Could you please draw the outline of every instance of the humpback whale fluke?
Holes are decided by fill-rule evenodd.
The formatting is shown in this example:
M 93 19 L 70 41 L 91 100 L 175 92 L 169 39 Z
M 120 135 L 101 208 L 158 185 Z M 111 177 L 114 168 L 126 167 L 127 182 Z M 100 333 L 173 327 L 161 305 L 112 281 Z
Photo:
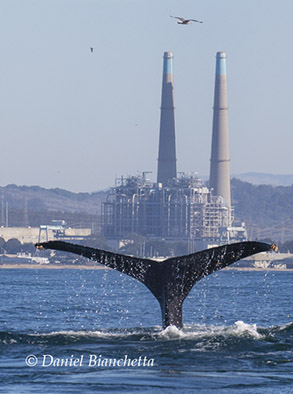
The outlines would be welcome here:
M 241 242 L 217 247 L 184 256 L 169 258 L 161 262 L 149 259 L 139 258 L 115 253 L 107 251 L 65 242 L 61 241 L 51 241 L 43 243 L 37 243 L 35 246 L 39 249 L 50 249 L 64 251 L 74 253 L 96 261 L 110 268 L 115 269 L 132 277 L 143 283 L 153 294 L 160 304 L 162 315 L 162 324 L 164 328 L 171 325 L 181 328 L 183 324 L 182 321 L 182 308 L 183 302 L 191 290 L 195 283 L 206 276 L 248 256 L 265 251 L 274 250 L 276 246 L 260 242 Z

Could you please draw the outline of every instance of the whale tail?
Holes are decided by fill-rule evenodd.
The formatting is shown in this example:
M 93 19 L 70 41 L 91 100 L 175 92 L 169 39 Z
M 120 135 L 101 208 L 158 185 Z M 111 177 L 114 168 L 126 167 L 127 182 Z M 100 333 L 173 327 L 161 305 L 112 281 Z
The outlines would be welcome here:
M 180 329 L 183 325 L 182 320 L 182 307 L 185 299 L 191 290 L 195 283 L 206 276 L 211 274 L 228 266 L 239 260 L 254 254 L 273 249 L 277 246 L 259 242 L 243 242 L 220 246 L 184 256 L 169 258 L 161 262 L 149 259 L 140 258 L 124 255 L 102 250 L 61 241 L 50 241 L 36 244 L 37 249 L 50 249 L 64 251 L 74 253 L 96 261 L 110 268 L 117 270 L 130 276 L 141 282 L 151 291 L 158 301 L 160 305 L 162 313 L 162 324 L 164 328 L 173 324 Z

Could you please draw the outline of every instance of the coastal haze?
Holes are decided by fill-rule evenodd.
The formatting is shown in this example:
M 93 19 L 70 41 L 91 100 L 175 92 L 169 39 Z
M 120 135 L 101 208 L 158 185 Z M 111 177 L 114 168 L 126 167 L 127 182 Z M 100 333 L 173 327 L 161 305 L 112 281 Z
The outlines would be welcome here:
M 90 192 L 112 186 L 116 175 L 133 174 L 137 171 L 151 171 L 155 180 L 158 151 L 162 57 L 164 51 L 172 51 L 174 55 L 174 72 L 178 171 L 209 174 L 215 58 L 216 51 L 225 51 L 227 55 L 227 83 L 228 87 L 231 173 L 259 172 L 277 174 L 288 174 L 292 165 L 292 121 L 290 113 L 290 91 L 287 87 L 292 84 L 290 40 L 292 5 L 290 1 L 282 1 L 282 7 L 278 7 L 274 1 L 236 3 L 231 0 L 202 2 L 186 1 L 180 5 L 175 1 L 70 1 L 4 1 L 0 3 L 1 61 L 1 112 L 2 148 L 0 162 L 2 169 L 1 184 L 38 185 L 48 188 L 60 188 L 76 192 Z M 182 16 L 203 20 L 203 24 L 179 25 L 169 15 Z

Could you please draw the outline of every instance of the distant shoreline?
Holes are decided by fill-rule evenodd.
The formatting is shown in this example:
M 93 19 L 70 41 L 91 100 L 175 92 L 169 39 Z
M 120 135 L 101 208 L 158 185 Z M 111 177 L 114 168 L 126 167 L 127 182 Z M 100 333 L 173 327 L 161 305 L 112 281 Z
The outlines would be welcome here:
M 58 269 L 72 269 L 95 270 L 106 270 L 111 268 L 105 266 L 99 265 L 82 265 L 60 264 L 56 265 L 50 264 L 0 264 L 0 269 Z M 245 267 L 227 267 L 223 270 L 244 271 L 264 271 L 287 272 L 293 272 L 293 269 L 287 269 L 283 268 L 281 269 L 273 268 L 269 268 L 261 269 L 263 268 Z
M 97 270 L 104 269 L 111 269 L 107 267 L 99 265 L 92 265 L 94 266 L 86 265 L 60 264 L 56 265 L 50 264 L 0 264 L 0 269 L 80 269 L 91 270 L 89 269 Z
M 279 268 L 281 269 L 275 268 L 265 268 L 247 267 L 227 267 L 223 269 L 225 270 L 229 270 L 246 271 L 273 271 L 277 272 L 279 271 L 286 272 L 290 271 L 293 272 L 293 270 L 291 267 L 290 269 L 284 268 Z

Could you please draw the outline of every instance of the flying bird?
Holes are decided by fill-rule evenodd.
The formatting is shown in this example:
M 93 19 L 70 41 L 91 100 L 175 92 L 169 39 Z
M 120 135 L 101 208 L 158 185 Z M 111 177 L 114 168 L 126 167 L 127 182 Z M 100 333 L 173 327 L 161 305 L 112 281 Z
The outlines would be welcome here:
M 94 48 L 92 47 L 90 47 L 91 54 L 92 53 L 94 52 Z
M 203 23 L 203 21 L 201 21 L 193 19 L 185 19 L 181 17 L 169 16 L 171 17 L 179 20 L 181 22 L 176 22 L 179 24 L 188 25 L 186 24 L 191 24 L 191 22 Z

